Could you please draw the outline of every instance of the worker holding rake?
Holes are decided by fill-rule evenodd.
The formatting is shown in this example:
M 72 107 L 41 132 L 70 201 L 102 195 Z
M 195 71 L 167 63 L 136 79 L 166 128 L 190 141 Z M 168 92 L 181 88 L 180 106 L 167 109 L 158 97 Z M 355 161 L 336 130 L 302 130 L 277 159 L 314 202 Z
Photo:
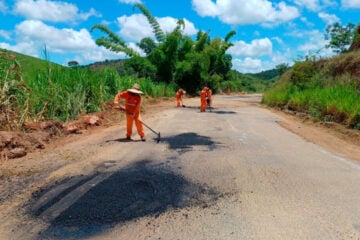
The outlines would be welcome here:
M 121 110 L 125 111 L 126 115 L 127 123 L 127 129 L 126 138 L 127 140 L 131 140 L 133 124 L 134 121 L 139 135 L 142 141 L 146 141 L 145 134 L 143 130 L 143 128 L 140 116 L 140 111 L 141 97 L 142 91 L 140 91 L 140 87 L 138 84 L 134 84 L 133 87 L 125 91 L 121 92 L 120 92 L 115 96 L 114 101 L 114 105 L 115 103 L 114 109 Z M 125 101 L 125 107 L 120 105 L 119 104 L 120 99 L 124 99 Z
M 185 106 L 182 101 L 182 98 L 185 93 L 186 95 L 186 91 L 184 89 L 180 88 L 176 93 L 177 108 L 178 107 L 182 106 L 185 107 Z
M 200 104 L 201 102 L 200 108 L 200 112 L 205 112 L 206 110 L 207 105 L 208 89 L 209 88 L 205 87 L 201 90 L 200 95 Z

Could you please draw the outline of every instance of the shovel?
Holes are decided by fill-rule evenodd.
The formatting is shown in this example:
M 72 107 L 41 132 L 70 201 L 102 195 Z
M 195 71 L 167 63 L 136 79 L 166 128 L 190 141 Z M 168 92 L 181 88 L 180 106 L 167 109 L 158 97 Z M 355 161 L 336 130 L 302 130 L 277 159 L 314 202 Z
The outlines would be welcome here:
M 161 138 L 160 132 L 157 132 L 150 127 L 142 121 L 140 120 L 138 121 L 141 123 L 147 128 L 155 134 L 157 135 L 157 139 L 156 140 L 158 144 L 160 141 L 160 136 Z M 125 112 L 127 111 L 123 108 L 113 108 L 120 111 L 124 111 L 124 112 L 129 114 L 134 118 L 133 114 L 128 113 L 130 112 Z
M 160 136 L 161 138 L 160 132 L 157 132 L 150 127 L 142 121 L 140 120 L 139 120 L 142 124 L 155 134 L 157 135 L 157 139 L 156 140 L 158 144 L 160 141 Z

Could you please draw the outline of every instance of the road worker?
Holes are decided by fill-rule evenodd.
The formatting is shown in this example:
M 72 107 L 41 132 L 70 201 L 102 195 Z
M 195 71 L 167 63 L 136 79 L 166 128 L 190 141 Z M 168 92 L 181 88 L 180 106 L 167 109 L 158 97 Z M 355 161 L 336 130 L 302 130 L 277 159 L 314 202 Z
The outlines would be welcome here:
M 206 111 L 207 103 L 207 99 L 208 91 L 207 93 L 208 88 L 206 87 L 205 87 L 201 90 L 200 95 L 200 102 L 201 100 L 200 112 L 204 112 Z
M 212 102 L 212 91 L 209 87 L 207 90 L 207 100 L 206 98 L 207 104 L 211 110 Z
M 141 121 L 140 114 L 141 95 L 144 92 L 140 91 L 140 87 L 138 84 L 134 84 L 133 87 L 125 91 L 121 92 L 120 92 L 116 95 L 114 99 L 115 109 L 122 110 L 126 112 L 127 126 L 126 139 L 131 140 L 133 124 L 134 121 L 139 135 L 142 141 L 146 141 L 145 135 Z M 120 99 L 124 99 L 125 101 L 125 107 L 120 105 L 119 104 Z
M 184 89 L 180 88 L 176 93 L 177 108 L 178 107 L 182 106 L 180 105 L 184 106 L 182 102 L 182 98 L 185 93 L 186 95 L 186 91 Z

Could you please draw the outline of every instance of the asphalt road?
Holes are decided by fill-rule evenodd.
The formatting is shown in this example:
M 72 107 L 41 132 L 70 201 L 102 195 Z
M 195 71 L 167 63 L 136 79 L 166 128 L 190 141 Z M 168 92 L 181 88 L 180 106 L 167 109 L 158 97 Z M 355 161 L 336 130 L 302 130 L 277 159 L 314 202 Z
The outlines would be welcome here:
M 12 239 L 198 239 L 293 239 L 360 239 L 360 166 L 355 162 L 330 152 L 317 145 L 311 143 L 281 127 L 275 114 L 258 106 L 260 95 L 222 96 L 215 95 L 213 108 L 204 113 L 200 113 L 196 99 L 184 99 L 185 108 L 172 108 L 142 120 L 161 135 L 160 143 L 156 142 L 157 135 L 146 129 L 147 141 L 142 143 L 135 134 L 133 142 L 123 140 L 124 130 L 123 126 L 112 127 L 76 143 L 78 152 L 72 152 L 75 146 L 67 147 L 52 155 L 53 160 L 66 161 L 48 176 L 47 182 L 51 182 L 32 194 L 24 206 L 26 210 L 26 224 L 17 223 L 17 228 L 10 227 Z M 63 160 L 71 155 L 71 160 Z

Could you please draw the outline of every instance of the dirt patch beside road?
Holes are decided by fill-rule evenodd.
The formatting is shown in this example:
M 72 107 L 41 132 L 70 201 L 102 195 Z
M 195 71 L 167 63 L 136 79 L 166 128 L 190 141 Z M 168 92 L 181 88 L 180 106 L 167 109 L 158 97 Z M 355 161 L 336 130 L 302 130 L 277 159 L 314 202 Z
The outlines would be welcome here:
M 332 152 L 337 153 L 343 156 L 360 162 L 360 130 L 349 129 L 342 125 L 336 123 L 330 122 L 326 123 L 313 120 L 306 116 L 298 116 L 293 113 L 287 113 L 271 109 L 275 113 L 280 117 L 279 124 L 290 131 L 302 137 L 308 141 L 319 145 Z

